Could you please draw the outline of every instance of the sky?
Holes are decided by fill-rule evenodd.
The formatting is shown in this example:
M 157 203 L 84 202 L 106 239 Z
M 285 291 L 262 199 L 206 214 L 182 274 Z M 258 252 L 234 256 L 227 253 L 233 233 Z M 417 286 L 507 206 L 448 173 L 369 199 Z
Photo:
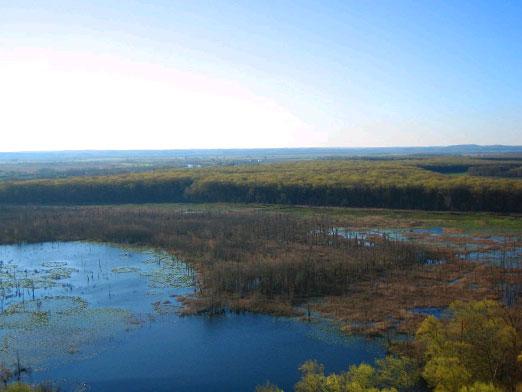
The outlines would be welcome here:
M 146 0 L 0 0 L 0 151 L 91 149 L 134 149 L 409 146 L 465 144 L 501 144 L 522 145 L 522 1 L 427 1 L 378 0 L 368 1 L 248 0 L 242 1 Z

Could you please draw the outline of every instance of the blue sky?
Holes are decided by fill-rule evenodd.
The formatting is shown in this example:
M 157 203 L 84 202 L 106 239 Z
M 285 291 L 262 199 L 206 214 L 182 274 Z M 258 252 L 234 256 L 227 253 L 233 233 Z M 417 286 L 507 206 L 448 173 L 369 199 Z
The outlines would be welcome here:
M 109 148 L 180 148 L 439 145 L 467 143 L 492 144 L 522 144 L 522 2 L 510 1 L 131 1 L 0 0 L 0 85 L 0 103 L 5 110 L 0 119 L 0 130 L 8 136 L 0 150 L 15 150 Z

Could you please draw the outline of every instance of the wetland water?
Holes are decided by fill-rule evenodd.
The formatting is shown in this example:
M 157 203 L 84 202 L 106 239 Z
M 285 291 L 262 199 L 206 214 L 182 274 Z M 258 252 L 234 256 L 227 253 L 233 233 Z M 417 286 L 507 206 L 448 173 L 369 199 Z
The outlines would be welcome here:
M 326 322 L 308 323 L 290 319 L 248 314 L 229 314 L 214 317 L 200 316 L 179 317 L 177 313 L 179 306 L 174 297 L 194 292 L 192 274 L 185 264 L 167 255 L 149 250 L 126 249 L 113 245 L 82 242 L 0 246 L 0 362 L 11 368 L 19 356 L 22 365 L 32 370 L 23 379 L 32 382 L 52 380 L 65 391 L 179 391 L 250 391 L 268 379 L 289 391 L 298 378 L 298 366 L 307 359 L 316 359 L 325 364 L 327 372 L 345 370 L 351 363 L 371 362 L 385 353 L 380 341 L 340 335 L 335 327 Z
M 518 235 L 474 235 L 469 233 L 447 230 L 442 227 L 428 227 L 426 228 L 388 228 L 362 229 L 336 228 L 334 233 L 345 238 L 356 239 L 369 246 L 373 245 L 369 239 L 384 238 L 393 241 L 413 241 L 419 244 L 425 244 L 448 249 L 454 251 L 459 258 L 463 260 L 482 262 L 509 268 L 521 268 L 522 248 L 522 238 Z

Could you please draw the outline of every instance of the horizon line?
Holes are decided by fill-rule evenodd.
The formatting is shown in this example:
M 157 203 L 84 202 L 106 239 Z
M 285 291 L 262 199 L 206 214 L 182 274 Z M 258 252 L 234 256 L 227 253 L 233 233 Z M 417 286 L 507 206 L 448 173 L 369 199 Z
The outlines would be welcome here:
M 432 145 L 408 145 L 386 146 L 325 146 L 303 147 L 298 146 L 292 147 L 225 147 L 207 148 L 203 147 L 185 148 L 148 148 L 138 149 L 132 148 L 128 149 L 124 148 L 114 148 L 102 149 L 104 148 L 72 149 L 42 150 L 24 150 L 0 151 L 0 154 L 17 154 L 40 153 L 86 153 L 91 152 L 95 153 L 108 152 L 158 152 L 181 151 L 236 151 L 247 150 L 251 151 L 270 150 L 381 150 L 404 149 L 440 149 L 460 147 L 463 148 L 467 147 L 482 148 L 509 148 L 522 149 L 522 145 L 514 144 L 478 144 L 470 143 L 468 144 Z

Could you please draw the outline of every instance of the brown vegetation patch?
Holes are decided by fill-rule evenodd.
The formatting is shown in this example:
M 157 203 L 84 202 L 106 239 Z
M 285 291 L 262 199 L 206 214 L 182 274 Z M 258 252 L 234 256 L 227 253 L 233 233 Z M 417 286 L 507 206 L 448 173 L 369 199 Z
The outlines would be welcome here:
M 350 294 L 342 296 L 331 296 L 318 303 L 313 305 L 313 309 L 323 315 L 343 322 L 343 329 L 348 332 L 367 333 L 383 332 L 390 329 L 412 334 L 426 316 L 411 311 L 412 308 L 446 308 L 455 300 L 467 301 L 489 299 L 503 299 L 510 285 L 520 284 L 522 277 L 522 270 L 509 270 L 470 262 L 456 261 L 451 263 L 433 266 L 428 266 L 392 273 L 377 281 L 367 281 L 354 283 Z
M 356 219 L 318 213 L 309 216 L 272 210 L 231 208 L 225 209 L 170 208 L 153 206 L 109 206 L 103 207 L 5 207 L 0 209 L 0 242 L 7 243 L 26 241 L 83 240 L 106 241 L 152 246 L 171 252 L 195 269 L 195 295 L 177 298 L 183 305 L 182 314 L 217 313 L 227 310 L 260 312 L 278 315 L 299 315 L 304 307 L 343 322 L 346 330 L 379 333 L 391 329 L 412 332 L 424 316 L 409 311 L 415 307 L 445 307 L 457 299 L 468 300 L 489 298 L 502 299 L 510 303 L 517 303 L 522 279 L 520 270 L 497 267 L 461 260 L 453 255 L 464 243 L 459 242 L 454 246 L 440 241 L 402 241 L 376 236 L 364 239 L 342 237 L 335 228 L 354 226 Z M 359 221 L 374 224 L 378 221 L 363 217 Z

